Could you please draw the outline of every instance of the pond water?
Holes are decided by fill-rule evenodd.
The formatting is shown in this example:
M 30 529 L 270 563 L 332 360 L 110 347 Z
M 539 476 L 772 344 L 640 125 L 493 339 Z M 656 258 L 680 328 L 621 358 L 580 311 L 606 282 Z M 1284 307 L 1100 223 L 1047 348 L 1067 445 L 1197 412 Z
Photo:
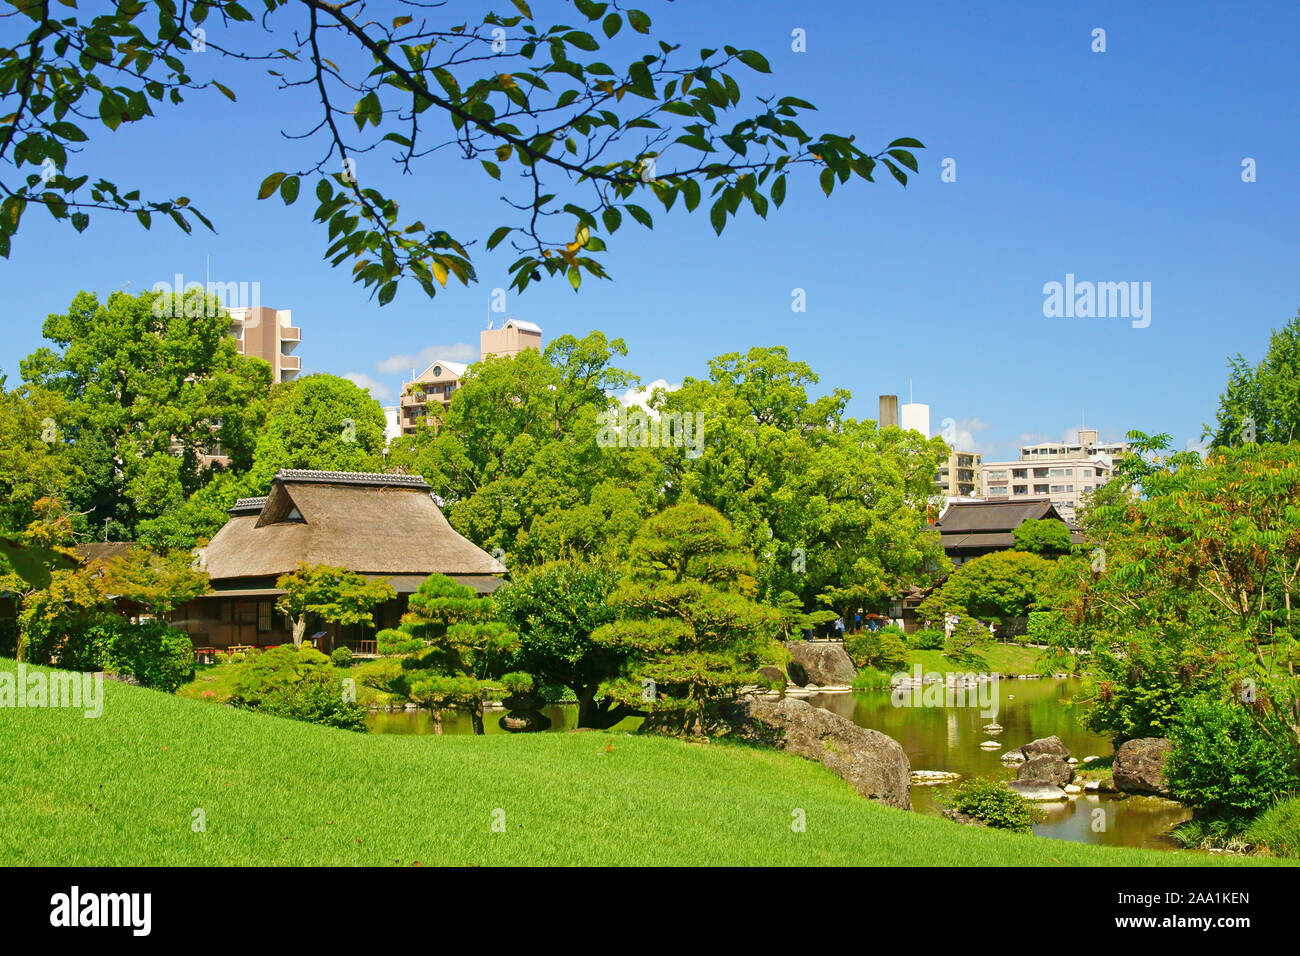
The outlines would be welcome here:
M 978 706 L 896 707 L 888 692 L 818 694 L 808 698 L 809 702 L 894 738 L 903 746 L 913 770 L 932 770 L 1012 780 L 1016 769 L 1000 763 L 1001 753 L 1036 739 L 1056 734 L 1080 762 L 1087 755 L 1108 756 L 1113 752 L 1108 738 L 1081 729 L 1067 702 L 1079 684 L 1072 680 L 1002 680 L 997 686 L 997 723 L 1003 726 L 1002 732 L 993 735 L 982 730 L 991 721 Z M 1169 829 L 1191 816 L 1190 810 L 1166 801 L 1144 797 L 1083 794 L 1062 803 L 1040 804 L 1047 818 L 1033 828 L 1039 836 L 1087 843 L 1170 849 L 1176 846 Z M 433 724 L 427 711 L 370 714 L 368 722 L 371 733 L 433 734 Z M 912 799 L 915 811 L 939 815 L 944 787 L 913 786 Z M 543 711 L 552 721 L 552 732 L 576 727 L 576 707 L 554 704 Z M 472 733 L 469 716 L 449 712 L 444 715 L 444 733 Z M 485 733 L 505 733 L 497 724 L 504 711 L 485 712 Z M 629 718 L 613 729 L 634 731 L 641 719 Z M 995 750 L 981 750 L 980 743 L 993 739 L 1001 745 Z
M 1075 679 L 1001 680 L 991 698 L 997 704 L 996 722 L 1004 728 L 999 734 L 982 730 L 992 721 L 979 706 L 895 707 L 888 691 L 813 695 L 809 702 L 894 738 L 903 746 L 913 770 L 933 770 L 1010 780 L 1016 777 L 1015 767 L 1000 763 L 1001 755 L 1032 740 L 1056 734 L 1075 758 L 1112 755 L 1113 749 L 1107 737 L 1083 730 L 1067 702 L 1080 684 Z M 1033 827 L 1037 835 L 1079 842 L 1137 847 L 1173 848 L 1178 845 L 1168 833 L 1173 826 L 1191 817 L 1191 810 L 1167 801 L 1146 797 L 1081 794 L 1062 803 L 1039 803 L 1047 818 Z M 912 786 L 912 801 L 917 812 L 940 814 L 944 787 Z M 979 744 L 992 740 L 1002 745 L 998 749 L 982 750 Z

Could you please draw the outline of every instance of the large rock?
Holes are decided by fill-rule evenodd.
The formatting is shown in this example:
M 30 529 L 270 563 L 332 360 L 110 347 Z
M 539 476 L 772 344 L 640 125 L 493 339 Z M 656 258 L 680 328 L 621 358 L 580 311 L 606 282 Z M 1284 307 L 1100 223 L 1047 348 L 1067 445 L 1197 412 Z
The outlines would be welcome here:
M 793 659 L 786 668 L 791 681 L 798 685 L 840 686 L 852 684 L 857 672 L 854 665 L 841 644 L 803 641 L 792 641 L 785 644 Z
M 1046 755 L 1056 756 L 1067 760 L 1071 755 L 1070 751 L 1064 746 L 1058 736 L 1052 736 L 1034 740 L 1020 748 L 1027 761 L 1039 756 Z
M 1008 788 L 1024 797 L 1025 799 L 1036 802 L 1047 802 L 1062 801 L 1067 799 L 1067 795 L 1063 789 L 1052 784 L 1032 781 L 1015 780 L 1006 784 Z
M 1143 738 L 1126 741 L 1116 752 L 1112 769 L 1113 784 L 1120 792 L 1170 796 L 1164 773 L 1164 763 L 1173 746 L 1166 738 Z
M 763 744 L 819 762 L 843 778 L 865 797 L 901 809 L 910 810 L 910 763 L 900 744 L 883 733 L 859 726 L 844 718 L 796 699 L 766 700 L 749 697 L 722 707 L 720 716 L 729 735 Z
M 1061 788 L 1071 783 L 1075 774 L 1073 767 L 1064 759 L 1057 755 L 1043 754 L 1031 758 L 1019 766 L 1016 778 L 1020 781 L 1052 784 Z

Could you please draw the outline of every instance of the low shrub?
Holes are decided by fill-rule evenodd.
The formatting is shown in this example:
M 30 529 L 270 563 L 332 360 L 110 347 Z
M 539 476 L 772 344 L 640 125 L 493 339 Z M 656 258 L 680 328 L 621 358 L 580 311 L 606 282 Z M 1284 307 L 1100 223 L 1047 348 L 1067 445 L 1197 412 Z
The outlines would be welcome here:
M 1252 816 L 1272 806 L 1275 802 L 1300 790 L 1300 781 L 1295 774 L 1296 755 L 1277 743 L 1288 739 L 1285 727 L 1263 728 L 1243 704 L 1204 693 L 1184 700 L 1168 732 L 1173 749 L 1165 765 L 1165 774 L 1174 797 L 1213 817 Z
M 350 647 L 345 646 L 341 646 L 334 649 L 330 656 L 330 660 L 332 664 L 338 667 L 346 667 L 351 665 L 353 661 L 353 653 Z
M 889 626 L 873 632 L 863 631 L 845 636 L 844 645 L 846 652 L 858 668 L 871 667 L 892 672 L 905 669 L 908 662 L 908 649 L 902 632 L 896 627 Z
M 193 643 L 187 633 L 160 622 L 152 621 L 135 624 L 127 623 L 113 634 L 112 639 L 104 649 L 102 665 L 105 669 L 130 675 L 142 686 L 171 693 L 192 678 L 194 657 Z
M 1032 824 L 1041 818 L 1041 814 L 1028 800 L 1011 790 L 1001 781 L 975 777 L 961 781 L 951 791 L 950 804 L 952 808 L 977 820 L 992 828 L 1024 833 L 1032 832 Z
M 1300 858 L 1300 795 L 1278 801 L 1254 819 L 1245 830 L 1245 841 L 1255 845 L 1257 849 L 1266 849 L 1271 855 L 1295 859 Z
M 265 714 L 358 732 L 366 732 L 366 709 L 354 701 L 346 700 L 340 684 L 306 683 L 295 687 L 280 687 L 269 692 L 254 706 L 242 700 L 231 700 L 237 706 L 243 706 Z
M 908 647 L 917 650 L 939 650 L 943 648 L 945 639 L 942 631 L 936 628 L 921 628 L 908 637 L 907 642 Z

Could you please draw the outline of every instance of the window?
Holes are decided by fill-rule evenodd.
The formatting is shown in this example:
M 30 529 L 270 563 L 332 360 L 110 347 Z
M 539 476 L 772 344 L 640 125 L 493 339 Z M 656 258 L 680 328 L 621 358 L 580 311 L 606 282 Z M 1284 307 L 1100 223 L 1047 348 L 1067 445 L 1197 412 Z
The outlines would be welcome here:
M 990 496 L 1006 496 L 1009 490 L 1004 486 L 998 486 L 996 487 L 991 487 L 987 490 Z
M 233 601 L 226 600 L 219 603 L 219 618 L 221 623 L 226 624 L 232 623 L 233 619 Z
M 1006 470 L 998 470 L 994 471 L 990 471 L 987 476 L 989 480 L 1004 480 L 1007 478 L 1007 474 Z
M 258 603 L 258 613 L 257 630 L 260 632 L 269 632 L 272 628 L 271 621 L 272 607 L 272 603 L 268 601 Z

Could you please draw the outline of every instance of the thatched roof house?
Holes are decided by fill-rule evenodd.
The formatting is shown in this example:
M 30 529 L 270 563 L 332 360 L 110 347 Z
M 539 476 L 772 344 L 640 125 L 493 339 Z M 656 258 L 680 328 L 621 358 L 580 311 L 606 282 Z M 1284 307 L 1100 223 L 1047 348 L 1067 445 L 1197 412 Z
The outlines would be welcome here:
M 405 608 L 407 598 L 430 573 L 443 573 L 486 594 L 500 586 L 506 566 L 453 530 L 433 499 L 430 486 L 418 476 L 295 470 L 282 470 L 276 475 L 266 497 L 240 499 L 229 511 L 231 517 L 203 551 L 203 563 L 211 579 L 212 593 L 186 607 L 182 624 L 188 627 L 197 647 L 279 643 L 284 623 L 271 609 L 280 592 L 275 579 L 303 564 L 335 566 L 388 581 L 400 598 L 375 612 L 377 627 L 393 626 Z

